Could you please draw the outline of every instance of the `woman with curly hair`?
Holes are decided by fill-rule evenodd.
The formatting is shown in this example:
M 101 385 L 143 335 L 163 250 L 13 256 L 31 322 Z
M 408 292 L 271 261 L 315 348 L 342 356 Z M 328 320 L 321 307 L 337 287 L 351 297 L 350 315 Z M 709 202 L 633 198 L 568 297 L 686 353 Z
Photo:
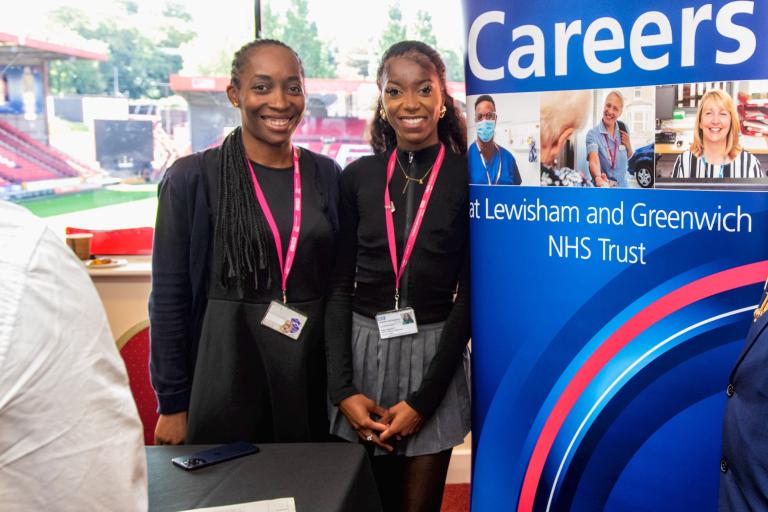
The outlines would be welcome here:
M 330 432 L 347 440 L 365 442 L 372 456 L 374 471 L 385 511 L 439 511 L 452 447 L 462 443 L 470 427 L 469 356 L 467 345 L 469 335 L 468 178 L 465 123 L 446 90 L 445 65 L 437 52 L 423 42 L 403 41 L 390 47 L 383 56 L 377 75 L 380 97 L 370 131 L 374 153 L 347 166 L 341 177 L 339 249 L 330 289 L 326 317 L 329 393 L 333 405 Z

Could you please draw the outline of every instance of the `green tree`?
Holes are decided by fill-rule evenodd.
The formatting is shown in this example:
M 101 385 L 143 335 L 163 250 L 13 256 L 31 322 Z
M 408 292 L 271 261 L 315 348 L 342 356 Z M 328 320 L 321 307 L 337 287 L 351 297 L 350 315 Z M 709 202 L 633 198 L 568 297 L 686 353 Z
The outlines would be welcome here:
M 453 81 L 464 82 L 464 63 L 463 58 L 456 50 L 446 50 L 444 49 L 439 51 L 446 66 L 446 79 L 449 81 Z
M 62 7 L 49 14 L 50 17 L 61 26 L 66 27 L 75 32 L 79 33 L 81 30 L 86 29 L 89 23 L 89 17 L 86 11 L 78 8 L 70 7 Z
M 389 4 L 388 13 L 388 19 L 387 24 L 378 44 L 379 54 L 383 55 L 387 49 L 395 43 L 406 39 L 406 28 L 403 22 L 403 16 L 398 2 L 393 2 Z
M 269 3 L 263 5 L 261 12 L 262 17 L 261 22 L 262 33 L 264 38 L 281 40 L 284 28 L 284 26 L 280 18 L 272 9 Z
M 454 50 L 439 49 L 433 27 L 431 14 L 421 10 L 417 11 L 417 19 L 415 24 L 410 26 L 406 30 L 399 4 L 395 2 L 389 5 L 389 21 L 379 41 L 379 49 L 382 55 L 392 44 L 406 39 L 406 32 L 411 33 L 413 38 L 435 48 L 441 56 L 446 66 L 446 79 L 450 81 L 464 81 L 464 66 L 462 56 Z
M 231 65 L 234 53 L 240 48 L 240 42 L 236 46 L 218 49 L 212 57 L 204 63 L 197 65 L 194 72 L 201 75 L 218 76 L 230 76 L 231 70 Z M 262 38 L 269 39 L 283 40 L 284 23 L 272 7 L 271 3 L 262 3 L 261 10 L 261 26 Z
M 297 52 L 301 57 L 307 77 L 331 78 L 336 76 L 336 63 L 332 53 L 324 42 L 319 37 L 316 23 L 312 22 L 308 23 L 308 11 L 307 0 L 292 0 L 290 8 L 286 12 L 285 24 L 281 28 L 282 40 Z
M 112 77 L 116 68 L 119 91 L 127 93 L 130 98 L 139 98 L 143 97 L 158 98 L 167 95 L 165 85 L 168 81 L 170 75 L 179 71 L 182 66 L 181 58 L 177 55 L 168 54 L 159 48 L 136 28 L 125 29 L 109 23 L 100 25 L 94 37 L 108 42 L 111 57 L 109 62 L 101 64 L 102 72 Z
M 137 1 L 133 0 L 119 0 L 117 3 L 123 7 L 127 14 L 137 14 L 139 11 L 139 6 Z
M 358 55 L 354 55 L 348 57 L 346 61 L 347 66 L 358 70 L 358 74 L 364 79 L 368 79 L 369 73 L 370 57 Z
M 231 70 L 231 65 L 233 58 L 234 50 L 226 49 L 222 48 L 216 52 L 216 56 L 208 62 L 198 66 L 196 72 L 202 75 L 215 76 L 230 76 Z
M 49 85 L 51 92 L 59 94 L 101 94 L 106 90 L 107 84 L 96 61 L 74 60 L 63 60 L 51 61 L 49 69 Z
M 167 85 L 170 74 L 176 73 L 182 68 L 182 59 L 177 53 L 178 46 L 193 39 L 194 34 L 188 27 L 190 16 L 181 4 L 167 3 L 163 11 L 165 16 L 161 21 L 164 29 L 158 39 L 151 39 L 137 17 L 138 5 L 133 0 L 122 0 L 119 4 L 124 8 L 124 15 L 119 20 L 109 19 L 94 21 L 84 11 L 65 7 L 54 11 L 51 15 L 56 22 L 87 39 L 103 41 L 107 46 L 110 60 L 98 63 L 98 73 L 93 73 L 93 64 L 85 62 L 57 62 L 50 67 L 54 78 L 51 82 L 52 93 L 68 92 L 109 94 L 116 89 L 132 98 L 157 98 L 170 94 Z
M 172 2 L 174 1 L 169 1 L 164 5 L 163 10 L 163 16 L 169 18 L 174 18 L 188 22 L 193 21 L 192 17 L 186 9 L 182 3 Z
M 183 44 L 189 42 L 194 39 L 195 35 L 193 32 L 173 26 L 170 26 L 165 29 L 165 37 L 157 44 L 162 48 L 172 48 L 177 49 Z
M 417 22 L 414 28 L 414 38 L 436 49 L 437 47 L 437 41 L 434 34 L 431 15 L 427 12 L 419 10 L 417 13 Z

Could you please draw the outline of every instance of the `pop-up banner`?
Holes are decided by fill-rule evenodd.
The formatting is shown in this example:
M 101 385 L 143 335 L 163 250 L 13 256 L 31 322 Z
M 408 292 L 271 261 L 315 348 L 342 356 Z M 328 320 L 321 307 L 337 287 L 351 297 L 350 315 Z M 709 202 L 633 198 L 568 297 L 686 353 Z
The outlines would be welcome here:
M 768 1 L 647 0 L 642 2 L 604 2 L 592 0 L 465 0 L 467 112 L 470 146 L 473 331 L 473 511 L 695 511 L 717 510 L 722 425 L 729 374 L 742 348 L 768 268 Z

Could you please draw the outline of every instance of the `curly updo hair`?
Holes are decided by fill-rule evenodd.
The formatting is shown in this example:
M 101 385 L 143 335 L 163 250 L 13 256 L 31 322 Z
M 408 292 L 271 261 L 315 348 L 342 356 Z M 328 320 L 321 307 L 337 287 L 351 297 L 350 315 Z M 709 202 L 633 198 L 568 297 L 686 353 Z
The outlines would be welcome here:
M 402 57 L 411 60 L 425 69 L 438 75 L 441 90 L 444 98 L 445 114 L 438 122 L 438 137 L 441 142 L 460 155 L 466 154 L 467 148 L 466 123 L 463 117 L 456 107 L 453 98 L 447 93 L 446 78 L 446 67 L 440 55 L 431 46 L 419 41 L 406 40 L 394 44 L 384 53 L 377 71 L 377 82 L 379 93 L 377 104 L 371 124 L 371 145 L 375 153 L 386 152 L 397 146 L 396 133 L 389 122 L 381 118 L 378 111 L 382 104 L 381 92 L 383 88 L 382 77 L 388 63 L 393 58 Z

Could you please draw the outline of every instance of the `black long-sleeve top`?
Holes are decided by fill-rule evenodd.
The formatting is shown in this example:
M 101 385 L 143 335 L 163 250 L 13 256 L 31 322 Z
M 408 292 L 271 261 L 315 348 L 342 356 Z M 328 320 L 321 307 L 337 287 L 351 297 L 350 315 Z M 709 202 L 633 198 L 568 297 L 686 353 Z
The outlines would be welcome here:
M 437 353 L 430 363 L 422 385 L 405 400 L 424 418 L 429 418 L 439 404 L 462 356 L 470 334 L 469 298 L 468 175 L 466 158 L 446 149 L 445 158 L 429 202 L 413 252 L 400 283 L 400 307 L 413 307 L 419 325 L 445 321 Z M 340 209 L 340 229 L 337 260 L 331 280 L 326 317 L 326 336 L 330 399 L 336 404 L 359 391 L 354 388 L 351 346 L 351 311 L 370 317 L 394 308 L 395 278 L 387 241 L 383 202 L 389 152 L 361 158 L 349 165 L 341 176 Z M 389 189 L 395 208 L 393 215 L 398 261 L 401 261 L 406 240 L 429 176 L 420 184 L 411 180 L 403 194 L 406 181 L 403 171 L 397 164 Z M 398 161 L 410 176 L 421 178 L 435 161 L 439 144 L 414 153 L 411 165 L 408 152 L 398 150 Z

